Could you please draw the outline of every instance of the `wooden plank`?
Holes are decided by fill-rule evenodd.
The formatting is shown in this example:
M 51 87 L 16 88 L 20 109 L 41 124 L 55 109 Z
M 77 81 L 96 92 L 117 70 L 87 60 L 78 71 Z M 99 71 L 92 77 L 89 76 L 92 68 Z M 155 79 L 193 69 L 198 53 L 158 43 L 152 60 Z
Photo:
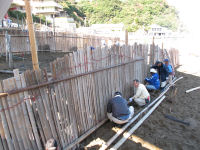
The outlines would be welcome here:
M 83 90 L 84 102 L 85 107 L 84 108 L 86 112 L 86 117 L 88 121 L 88 125 L 86 130 L 90 129 L 93 125 L 92 113 L 93 115 L 91 101 L 90 93 L 92 89 L 90 87 L 90 75 L 88 75 L 83 77 L 82 78 L 82 86 Z M 78 57 L 80 61 L 79 63 L 84 65 L 81 65 L 80 68 L 80 72 L 82 73 L 87 72 L 88 68 L 88 65 L 86 61 L 86 56 L 85 52 L 87 52 L 87 50 L 84 51 L 80 51 Z M 85 88 L 86 87 L 88 88 Z
M 63 144 L 61 145 L 65 145 L 67 142 L 67 138 L 65 132 L 64 117 L 65 119 L 64 114 L 65 116 L 64 112 L 62 102 L 61 104 L 62 98 L 61 89 L 59 83 L 55 84 L 54 85 L 55 95 L 56 101 L 55 101 L 57 108 L 57 112 L 58 118 L 57 118 L 59 122 L 60 128 L 61 131 L 60 131 L 62 134 L 62 142 Z M 58 61 L 55 61 L 54 63 L 55 67 L 55 71 L 56 71 L 60 68 L 57 67 L 59 67 L 58 65 Z M 51 74 L 57 74 L 55 73 L 51 72 L 53 73 Z M 55 77 L 56 79 L 56 76 Z
M 2 124 L 4 130 L 5 136 L 6 139 L 4 140 L 3 138 L 3 143 L 5 143 L 7 142 L 9 150 L 14 150 L 14 140 L 12 138 L 14 138 L 14 134 L 13 137 L 11 138 L 12 133 L 13 129 L 11 128 L 10 130 L 9 127 L 10 118 L 6 118 L 8 117 L 7 116 L 9 117 L 9 113 L 7 110 L 6 112 L 1 109 L 3 109 L 8 106 L 6 105 L 5 104 L 6 99 L 5 98 L 1 98 L 0 105 L 0 110 L 1 110 L 0 112 Z M 3 92 L 2 84 L 0 81 L 0 92 Z M 3 144 L 5 145 L 7 144 Z
M 20 130 L 19 130 L 20 128 L 18 123 L 18 119 L 17 121 L 18 117 L 15 115 L 19 114 L 15 108 L 10 110 L 8 111 L 10 111 L 11 121 L 11 122 L 13 125 L 14 132 L 16 133 L 16 142 L 18 142 L 14 144 L 16 144 L 15 147 L 17 149 L 24 149 L 24 146 L 22 138 L 20 134 Z M 4 91 L 13 90 L 12 84 L 13 85 L 14 85 L 14 81 L 13 78 L 8 78 L 10 79 L 3 80 L 3 83 Z M 14 104 L 15 106 L 15 102 L 13 102 L 15 98 L 12 94 L 11 96 L 8 96 L 7 99 L 8 106 L 9 108 L 13 107 Z M 19 148 L 18 146 L 19 144 Z
M 91 99 L 89 100 L 91 100 L 93 115 L 92 113 L 93 119 L 93 123 L 96 124 L 98 123 L 98 112 L 96 94 L 95 86 L 98 86 L 95 83 L 95 74 L 91 74 L 90 79 L 88 79 L 92 82 L 90 83 L 91 95 Z M 89 71 L 94 69 L 94 63 L 96 63 L 92 60 L 93 58 L 93 51 L 89 50 L 87 50 L 87 55 L 86 59 L 87 58 L 86 62 L 88 62 L 88 72 Z M 90 62 L 92 63 L 89 64 L 89 62 Z
M 65 104 L 66 102 L 66 106 L 68 109 L 69 117 L 70 119 L 69 118 L 70 133 L 71 131 L 70 137 L 71 135 L 70 141 L 71 143 L 74 139 L 78 138 L 78 130 L 76 120 L 74 116 L 75 112 L 75 110 L 72 100 L 71 85 L 71 81 L 65 81 L 64 83 L 66 94 L 66 99 Z M 69 71 L 69 56 L 66 55 L 65 58 L 65 67 L 66 73 L 64 74 L 64 78 L 65 77 L 69 76 L 70 72 Z
M 40 134 L 41 135 L 43 144 L 45 144 L 47 140 L 51 138 L 52 136 L 51 129 L 50 131 L 50 126 L 46 117 L 46 114 L 42 97 L 41 96 L 39 89 L 36 89 L 29 91 L 29 94 L 37 99 L 33 102 L 33 110 L 36 120 L 36 122 L 38 126 Z M 36 78 L 35 72 L 33 71 L 31 72 L 26 72 L 25 75 L 26 79 L 26 83 L 30 85 L 34 85 L 38 84 Z
M 78 102 L 78 106 L 80 110 L 79 111 L 80 115 L 81 115 L 80 119 L 82 120 L 83 129 L 81 133 L 79 134 L 83 134 L 86 131 L 88 127 L 88 123 L 87 116 L 85 109 L 84 110 L 85 106 L 83 92 L 81 87 L 82 85 L 82 78 L 80 77 L 81 78 L 77 78 L 76 83 L 76 94 L 78 93 L 79 96 L 77 98 Z M 73 56 L 74 66 L 77 66 L 75 69 L 74 67 L 75 73 L 75 74 L 79 74 L 80 72 L 80 67 L 78 67 L 79 63 L 78 60 L 78 51 L 77 53 L 73 53 Z
M 49 101 L 51 100 L 49 96 L 48 95 L 48 91 L 47 87 L 43 87 L 39 88 L 41 96 L 43 100 L 44 106 L 46 112 L 46 116 L 49 123 L 50 127 L 53 137 L 57 142 L 58 140 L 58 144 L 59 144 L 58 137 L 58 135 L 57 135 L 55 127 L 54 122 L 51 111 L 50 107 L 50 103 Z M 39 70 L 35 72 L 36 74 L 36 79 L 38 83 L 41 83 L 46 81 L 47 80 L 48 82 L 48 77 L 47 79 L 43 79 L 45 78 L 43 72 L 40 70 Z
M 64 145 L 64 140 L 65 142 L 64 137 L 64 132 L 62 132 L 62 127 L 59 120 L 60 120 L 58 113 L 59 113 L 58 107 L 57 104 L 56 93 L 55 88 L 57 87 L 53 86 L 50 86 L 50 90 L 52 94 L 51 93 L 52 98 L 52 102 L 54 113 L 53 112 L 54 118 L 55 122 L 56 120 L 56 125 L 58 132 L 58 134 L 60 138 L 61 142 L 60 141 L 61 145 Z M 53 76 L 53 78 L 56 78 L 56 64 L 55 60 L 52 64 L 51 62 L 51 69 Z
M 16 119 L 15 117 L 16 124 L 14 123 L 15 127 L 16 125 L 16 130 L 18 130 L 19 135 L 17 136 L 21 139 L 18 139 L 21 144 L 20 148 L 28 149 L 29 147 L 28 137 L 27 132 L 25 129 L 26 126 L 25 123 L 23 114 L 22 109 L 21 103 L 22 103 L 24 98 L 20 99 L 19 94 L 15 94 L 10 96 L 11 97 L 10 102 L 11 100 L 11 106 L 15 106 L 11 108 L 13 109 L 10 109 L 10 111 L 14 111 L 14 112 L 16 116 L 15 115 Z M 16 77 L 8 79 L 9 87 L 8 87 L 9 89 L 8 90 L 16 89 L 17 88 L 16 84 L 16 80 L 20 80 L 19 76 L 17 77 Z
M 33 105 L 32 107 L 33 103 L 32 104 L 31 99 L 27 99 L 29 100 L 26 100 L 26 104 L 29 116 L 29 117 L 33 131 L 34 135 L 34 139 L 32 140 L 35 140 L 37 144 L 37 148 L 34 147 L 34 149 L 37 149 L 42 150 L 42 144 L 40 138 L 39 133 L 37 129 L 37 126 L 34 114 L 32 109 Z M 25 77 L 24 72 L 21 76 L 21 81 L 22 87 L 26 87 Z M 25 92 L 24 93 L 25 98 L 29 98 L 30 97 L 27 91 Z
M 27 144 L 23 144 L 25 145 L 25 149 L 34 149 L 32 148 L 36 149 L 37 148 L 32 136 L 33 136 L 33 131 L 32 133 L 31 125 L 29 121 L 29 117 L 28 114 L 27 109 L 24 102 L 23 102 L 19 105 L 21 105 L 19 108 L 20 114 L 18 116 L 20 119 L 20 124 L 23 125 L 24 130 L 21 132 L 23 132 L 22 136 L 26 139 L 24 139 L 26 143 Z M 13 71 L 14 72 L 15 80 L 14 79 L 16 88 L 22 88 L 21 82 L 21 78 L 19 74 L 20 73 L 15 71 L 17 70 Z M 24 95 L 23 93 L 19 93 L 17 97 L 15 98 L 18 100 L 20 100 L 16 102 L 19 103 L 24 99 Z M 31 142 L 32 140 L 32 144 Z
M 60 83 L 58 83 L 59 97 L 60 97 L 59 101 L 61 106 L 61 111 L 62 115 L 60 116 L 63 118 L 62 121 L 63 129 L 64 129 L 63 131 L 65 135 L 65 146 L 68 142 L 69 144 L 70 139 L 69 138 L 70 134 L 69 136 L 69 129 L 68 124 L 69 126 L 69 120 L 68 111 L 66 107 L 66 104 L 64 102 L 66 98 L 65 95 L 64 86 L 62 82 Z M 57 61 L 57 68 L 58 70 L 62 70 L 63 69 L 62 67 L 62 63 L 61 61 Z M 62 79 L 62 74 L 61 77 Z
M 20 105 L 22 105 L 22 109 L 24 117 L 25 123 L 26 131 L 28 135 L 27 139 L 28 139 L 29 150 L 30 149 L 38 149 L 37 144 L 36 146 L 36 142 L 33 135 L 34 134 L 32 129 L 31 126 L 32 126 L 30 120 L 26 104 L 24 102 Z M 16 80 L 16 84 L 17 88 L 22 88 L 26 86 L 23 86 L 24 81 L 25 83 L 24 75 L 20 75 L 19 78 L 21 79 L 16 79 L 15 82 Z M 19 93 L 19 96 L 20 100 L 22 99 L 26 99 L 24 98 L 28 96 L 23 93 Z
M 5 136 L 4 128 L 3 128 L 3 123 L 2 122 L 3 122 L 0 116 L 0 146 L 1 146 L 1 149 L 6 150 L 8 149 L 8 144 L 7 145 L 6 136 Z M 0 105 L 3 105 L 0 103 Z M 1 108 L 0 109 L 1 110 Z M 0 106 L 1 107 L 1 106 Z
M 97 122 L 99 122 L 101 115 L 100 110 L 101 112 L 100 107 L 100 97 L 101 97 L 99 93 L 99 90 L 97 85 L 99 85 L 98 82 L 98 73 L 94 73 L 93 76 L 94 74 L 94 87 L 93 87 L 95 91 L 95 95 L 96 107 L 95 106 L 96 110 L 96 116 Z M 92 59 L 94 63 L 93 64 L 93 70 L 96 69 L 97 69 L 97 65 L 98 65 L 97 63 L 99 62 L 95 61 L 97 59 L 96 56 L 99 49 L 96 49 L 96 50 L 92 52 Z
M 78 135 L 80 135 L 83 131 L 84 133 L 84 127 L 86 126 L 83 126 L 83 123 L 81 117 L 82 117 L 80 111 L 81 111 L 79 105 L 79 99 L 78 101 L 79 95 L 79 90 L 78 92 L 76 87 L 77 83 L 77 79 L 73 79 L 69 82 L 71 82 L 70 87 L 72 91 L 72 103 L 74 107 L 75 112 L 76 120 Z M 69 56 L 69 63 L 70 75 L 74 74 L 75 73 L 75 69 L 74 67 L 75 65 L 73 61 L 73 56 L 71 53 Z

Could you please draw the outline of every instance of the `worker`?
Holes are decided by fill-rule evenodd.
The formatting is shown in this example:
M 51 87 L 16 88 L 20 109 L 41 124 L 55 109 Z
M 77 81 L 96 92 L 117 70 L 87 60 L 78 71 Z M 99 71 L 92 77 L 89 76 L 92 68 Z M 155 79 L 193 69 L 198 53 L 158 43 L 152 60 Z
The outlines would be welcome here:
M 128 122 L 132 117 L 134 113 L 134 107 L 132 106 L 128 106 L 127 100 L 126 100 L 123 98 L 121 93 L 119 92 L 115 92 L 114 97 L 115 98 L 113 98 L 108 102 L 107 109 L 107 115 L 110 120 L 111 121 L 117 124 L 123 124 Z
M 147 85 L 146 86 L 147 90 L 158 90 L 160 87 L 159 75 L 158 75 L 157 71 L 153 68 L 150 69 L 151 77 L 149 78 L 145 78 L 145 81 L 149 84 Z
M 166 85 L 168 83 L 166 82 L 167 72 L 166 66 L 161 62 L 160 61 L 156 61 L 155 66 L 154 64 L 151 68 L 157 69 L 161 84 L 160 88 L 161 87 L 162 90 Z
M 138 79 L 134 79 L 136 80 L 133 80 L 134 86 L 136 89 L 136 93 L 133 97 L 129 98 L 129 103 L 133 101 L 133 99 L 135 103 L 140 106 L 143 106 L 150 102 L 150 95 L 145 86 L 141 83 L 140 83 Z
M 58 146 L 56 140 L 52 138 L 50 139 L 49 139 L 45 145 L 45 150 L 58 150 Z
M 172 84 L 173 76 L 174 78 L 174 73 L 173 68 L 171 64 L 169 64 L 169 60 L 168 59 L 164 59 L 164 64 L 167 70 L 167 77 L 166 78 L 168 83 L 171 84 Z

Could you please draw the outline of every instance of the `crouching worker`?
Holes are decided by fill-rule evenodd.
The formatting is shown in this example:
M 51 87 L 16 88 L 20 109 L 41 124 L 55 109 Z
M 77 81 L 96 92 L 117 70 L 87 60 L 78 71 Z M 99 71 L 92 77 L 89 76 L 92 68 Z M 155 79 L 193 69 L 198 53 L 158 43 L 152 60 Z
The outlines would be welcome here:
M 127 102 L 128 101 L 123 98 L 121 93 L 119 92 L 115 92 L 115 94 L 114 98 L 113 98 L 108 102 L 107 109 L 107 115 L 110 120 L 111 121 L 117 124 L 122 124 L 126 123 L 133 117 L 134 111 L 134 107 L 132 106 L 129 107 Z
M 157 71 L 153 68 L 150 69 L 151 77 L 149 78 L 145 78 L 145 81 L 149 84 L 147 85 L 146 86 L 147 90 L 158 90 L 160 87 L 159 75 L 158 75 Z
M 158 70 L 158 72 L 161 84 L 161 88 L 163 89 L 166 85 L 167 84 L 166 80 L 167 74 L 167 69 L 165 65 L 161 62 L 160 61 L 156 61 L 155 65 L 154 65 L 151 67 Z
M 168 59 L 164 59 L 164 64 L 167 70 L 167 75 L 166 79 L 169 84 L 172 84 L 173 76 L 174 78 L 174 73 L 173 68 L 171 64 L 169 64 L 169 60 Z
M 140 80 L 135 79 L 134 82 L 134 86 L 136 89 L 136 93 L 133 97 L 129 98 L 129 102 L 132 102 L 134 100 L 135 103 L 140 106 L 143 106 L 150 102 L 150 95 L 145 86 L 138 81 Z

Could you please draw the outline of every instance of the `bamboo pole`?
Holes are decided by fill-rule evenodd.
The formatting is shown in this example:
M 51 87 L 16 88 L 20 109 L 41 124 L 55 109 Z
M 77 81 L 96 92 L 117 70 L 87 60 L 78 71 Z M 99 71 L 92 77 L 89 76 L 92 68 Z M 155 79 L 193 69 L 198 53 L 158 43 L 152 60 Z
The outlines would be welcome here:
M 32 15 L 31 13 L 30 0 L 25 0 L 25 5 L 27 20 L 28 27 L 29 33 L 30 44 L 31 48 L 32 60 L 33 68 L 34 70 L 38 70 L 39 69 L 38 58 L 37 51 L 37 47 L 36 43 L 34 30 L 33 23 Z
M 199 87 L 197 87 L 187 90 L 186 93 L 189 93 L 195 90 L 196 90 L 200 89 L 200 85 Z

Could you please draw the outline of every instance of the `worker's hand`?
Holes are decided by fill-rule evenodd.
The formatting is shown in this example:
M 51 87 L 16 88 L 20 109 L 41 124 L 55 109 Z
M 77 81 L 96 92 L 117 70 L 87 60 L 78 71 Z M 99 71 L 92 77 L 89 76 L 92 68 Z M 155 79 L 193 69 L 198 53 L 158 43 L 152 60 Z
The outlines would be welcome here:
M 131 103 L 133 100 L 132 96 L 131 99 L 130 97 L 128 103 Z

